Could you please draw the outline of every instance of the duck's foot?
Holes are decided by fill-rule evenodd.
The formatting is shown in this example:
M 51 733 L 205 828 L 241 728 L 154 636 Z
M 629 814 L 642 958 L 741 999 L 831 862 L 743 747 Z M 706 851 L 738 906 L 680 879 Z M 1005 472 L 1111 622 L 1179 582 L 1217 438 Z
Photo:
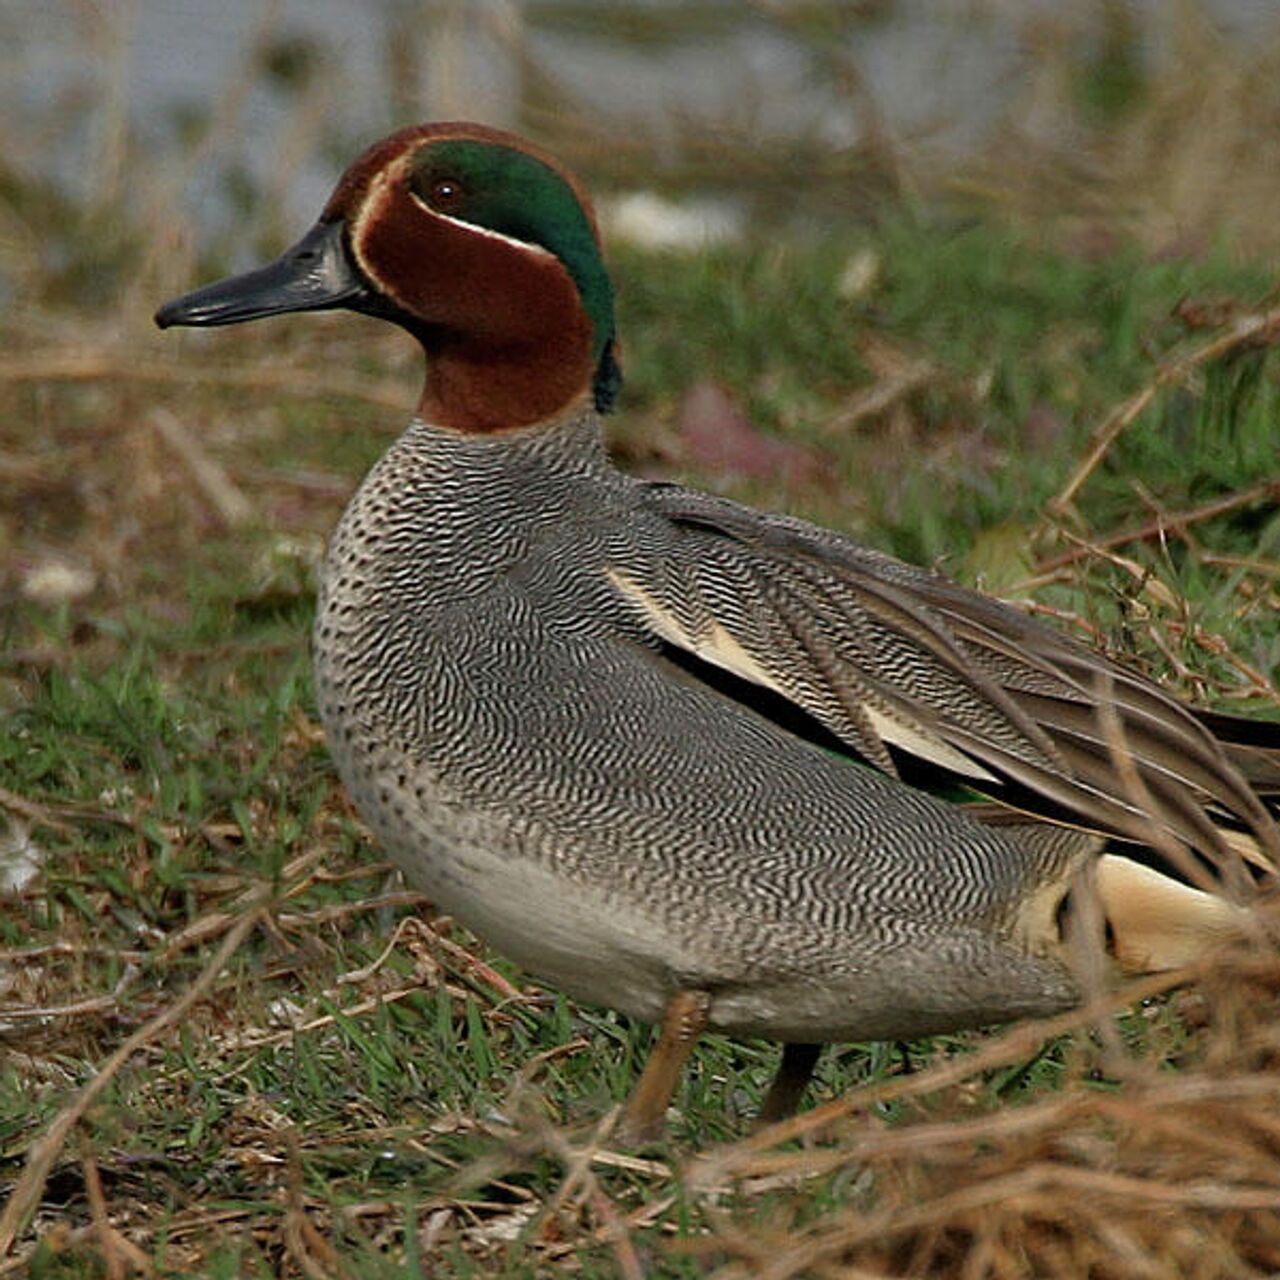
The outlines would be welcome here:
M 671 1000 L 665 1013 L 658 1043 L 651 1052 L 641 1076 L 624 1107 L 613 1134 L 620 1145 L 631 1146 L 652 1142 L 663 1137 L 665 1116 L 682 1068 L 696 1040 L 706 1027 L 711 995 L 705 991 L 680 991 Z
M 763 1102 L 756 1121 L 757 1129 L 791 1116 L 799 1104 L 810 1081 L 822 1051 L 823 1045 L 803 1043 L 785 1043 L 781 1062 Z

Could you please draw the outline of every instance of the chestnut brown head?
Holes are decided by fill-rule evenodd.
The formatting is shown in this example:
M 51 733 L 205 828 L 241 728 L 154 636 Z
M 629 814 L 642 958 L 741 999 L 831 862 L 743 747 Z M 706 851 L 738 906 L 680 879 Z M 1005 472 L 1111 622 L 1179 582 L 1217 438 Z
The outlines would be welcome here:
M 371 147 L 345 172 L 315 227 L 284 255 L 264 268 L 207 286 L 165 305 L 155 315 L 158 325 L 222 325 L 285 312 L 343 307 L 395 321 L 419 339 L 429 359 L 420 412 L 437 424 L 467 431 L 497 431 L 552 419 L 587 397 L 603 412 L 612 406 L 620 380 L 614 353 L 613 292 L 587 197 L 577 181 L 554 159 L 513 135 L 469 124 L 436 124 L 403 129 Z

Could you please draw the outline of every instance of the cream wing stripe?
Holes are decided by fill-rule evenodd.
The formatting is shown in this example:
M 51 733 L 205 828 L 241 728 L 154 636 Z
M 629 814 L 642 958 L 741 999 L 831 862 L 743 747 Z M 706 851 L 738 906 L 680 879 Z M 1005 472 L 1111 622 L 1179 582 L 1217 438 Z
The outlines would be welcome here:
M 794 703 L 798 700 L 714 617 L 701 633 L 694 633 L 671 611 L 642 586 L 615 568 L 608 568 L 605 574 L 619 592 L 638 607 L 643 617 L 656 634 L 668 642 L 722 669 L 772 691 Z M 862 701 L 860 707 L 874 731 L 885 741 L 921 759 L 969 778 L 994 783 L 999 780 L 971 758 L 944 741 L 867 701 Z

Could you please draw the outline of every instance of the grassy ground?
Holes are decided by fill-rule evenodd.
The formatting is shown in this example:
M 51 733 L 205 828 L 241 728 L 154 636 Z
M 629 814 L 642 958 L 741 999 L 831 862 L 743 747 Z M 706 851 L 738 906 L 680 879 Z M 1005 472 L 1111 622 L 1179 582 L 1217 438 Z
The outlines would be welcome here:
M 179 217 L 177 190 L 221 165 L 246 243 L 289 236 L 268 193 L 249 189 L 233 158 L 249 88 L 270 73 L 270 22 L 238 89 L 173 128 L 189 145 L 164 159 L 133 153 L 110 23 L 87 23 L 103 99 L 41 124 L 7 120 L 0 172 L 0 332 L 0 1277 L 542 1275 L 1239 1277 L 1280 1274 L 1279 959 L 1265 940 L 1172 994 L 1160 979 L 1091 1011 L 1001 1034 L 834 1048 L 822 1062 L 812 1110 L 766 1139 L 745 1141 L 777 1048 L 706 1037 L 682 1082 L 669 1143 L 641 1154 L 612 1150 L 600 1122 L 634 1080 L 651 1032 L 541 989 L 406 891 L 379 856 L 337 785 L 315 720 L 307 646 L 316 557 L 351 488 L 408 417 L 420 359 L 405 338 L 353 317 L 303 316 L 222 333 L 156 335 L 146 318 L 157 303 L 228 266 Z M 754 242 L 691 257 L 614 249 L 628 383 L 611 439 L 620 462 L 803 514 L 1026 603 L 1206 704 L 1280 716 L 1280 466 L 1273 296 L 1280 49 L 1233 49 L 1183 5 L 1163 73 L 1148 71 L 1122 5 L 1104 4 L 1101 46 L 1071 37 L 1069 11 L 1025 29 L 1037 52 L 1027 104 L 1067 124 L 1059 151 L 1026 142 L 1011 120 L 948 193 L 887 130 L 816 6 L 752 6 L 752 20 L 782 23 L 814 53 L 814 70 L 860 101 L 864 144 L 844 152 L 716 130 L 646 154 L 640 131 L 620 149 L 585 111 L 567 127 L 563 86 L 529 68 L 531 117 L 595 182 L 629 186 L 645 164 L 743 192 L 762 215 Z M 14 143 L 63 136 L 87 114 L 99 123 L 84 206 L 29 178 Z M 295 117 L 272 142 L 281 180 L 338 136 L 342 79 L 317 74 L 297 90 Z M 796 238 L 797 206 L 823 235 Z
M 746 1133 L 776 1050 L 707 1037 L 681 1086 L 670 1144 L 639 1156 L 592 1147 L 593 1127 L 634 1080 L 650 1031 L 544 991 L 409 895 L 381 861 L 337 785 L 314 717 L 307 647 L 316 554 L 352 486 L 408 415 L 418 360 L 408 341 L 357 318 L 307 317 L 216 335 L 118 335 L 97 313 L 45 308 L 7 320 L 0 383 L 0 576 L 3 592 L 0 901 L 0 1190 L 13 1190 L 32 1147 L 117 1048 L 204 980 L 172 1025 L 146 1032 L 54 1154 L 40 1200 L 0 1273 L 73 1278 L 151 1269 L 160 1275 L 652 1275 L 833 1274 L 1045 1274 L 1087 1256 L 1099 1275 L 1156 1274 L 1149 1228 L 1173 1205 L 1186 1229 L 1156 1236 L 1211 1275 L 1265 1274 L 1277 1234 L 1273 1135 L 1254 1133 L 1172 1182 L 1152 1143 L 1201 1126 L 1208 1080 L 1231 1078 L 1260 1114 L 1276 965 L 1263 957 L 1211 998 L 1134 1005 L 1062 1038 L 952 1036 L 907 1046 L 842 1046 L 823 1061 L 817 1098 L 880 1088 L 809 1122 L 801 1146 L 721 1148 Z M 1031 600 L 1200 700 L 1276 714 L 1280 645 L 1276 366 L 1263 345 L 1230 340 L 1220 360 L 1195 355 L 1266 301 L 1269 273 L 1216 255 L 1156 260 L 1129 249 L 1090 257 L 982 222 L 926 224 L 903 215 L 841 242 L 721 250 L 699 259 L 618 253 L 628 388 L 613 442 L 625 466 L 681 475 L 836 525 L 898 553 Z M 736 475 L 692 466 L 687 392 L 709 376 L 724 386 L 761 434 L 794 446 L 793 481 L 753 474 L 751 447 Z M 1097 426 L 1160 377 L 1164 382 L 1068 503 L 1056 504 Z M 1129 1168 L 1133 1114 L 1164 1116 Z M 1213 1099 L 1224 1144 L 1241 1122 L 1231 1097 Z M 1235 1055 L 1224 1073 L 1220 1034 L 1226 1018 Z

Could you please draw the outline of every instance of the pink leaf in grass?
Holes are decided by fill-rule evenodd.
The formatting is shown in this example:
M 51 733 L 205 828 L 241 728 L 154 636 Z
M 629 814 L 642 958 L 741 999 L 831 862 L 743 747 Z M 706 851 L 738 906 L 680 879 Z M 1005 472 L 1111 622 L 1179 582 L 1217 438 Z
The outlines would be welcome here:
M 812 449 L 759 433 L 732 394 L 714 381 L 706 380 L 695 384 L 685 394 L 678 413 L 678 427 L 687 461 L 714 473 L 756 478 L 778 478 L 789 485 L 816 481 L 822 473 L 822 461 Z

